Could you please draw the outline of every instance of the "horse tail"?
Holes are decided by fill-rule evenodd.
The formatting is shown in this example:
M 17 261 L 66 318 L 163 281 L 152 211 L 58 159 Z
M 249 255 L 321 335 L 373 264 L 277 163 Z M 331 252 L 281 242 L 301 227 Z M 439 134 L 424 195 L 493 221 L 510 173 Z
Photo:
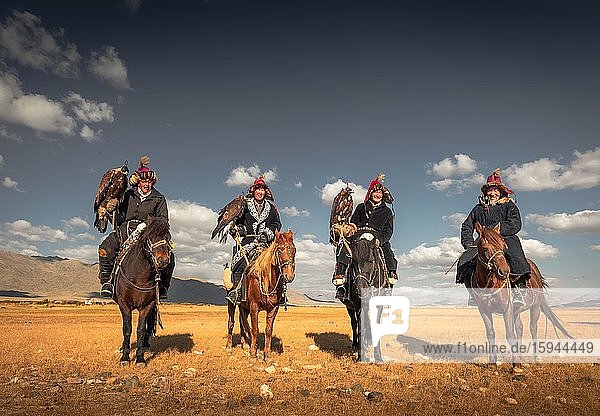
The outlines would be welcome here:
M 542 297 L 540 305 L 541 310 L 554 326 L 554 327 L 559 329 L 565 336 L 572 340 L 574 339 L 566 329 L 563 325 L 560 319 L 550 307 L 544 295 L 542 293 Z

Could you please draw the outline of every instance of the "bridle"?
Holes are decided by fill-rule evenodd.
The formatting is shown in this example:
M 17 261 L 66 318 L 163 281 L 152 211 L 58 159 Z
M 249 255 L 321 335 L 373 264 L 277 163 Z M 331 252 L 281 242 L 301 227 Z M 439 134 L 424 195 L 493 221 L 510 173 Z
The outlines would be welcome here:
M 287 284 L 293 280 L 293 273 L 291 280 L 284 272 L 284 268 L 291 266 L 295 271 L 295 256 L 294 252 L 295 248 L 294 246 L 289 244 L 285 244 L 285 245 L 277 247 L 274 252 L 275 260 L 275 266 L 278 268 L 279 276 L 283 276 Z M 284 251 L 288 256 L 288 260 L 282 262 L 280 256 Z
M 499 254 L 505 255 L 504 254 L 504 250 L 498 250 L 492 254 L 487 260 L 487 261 L 478 253 L 477 257 L 479 262 L 481 262 L 487 269 L 490 273 L 495 272 L 499 277 L 504 278 L 501 280 L 504 280 L 507 276 L 505 277 L 501 271 L 498 266 L 496 266 L 493 262 L 494 257 Z
M 144 249 L 151 259 L 153 265 L 157 274 L 160 274 L 160 268 L 156 259 L 152 251 L 161 246 L 166 246 L 170 256 L 173 249 L 173 244 L 171 240 L 162 239 L 156 242 L 153 242 L 148 238 L 145 243 Z

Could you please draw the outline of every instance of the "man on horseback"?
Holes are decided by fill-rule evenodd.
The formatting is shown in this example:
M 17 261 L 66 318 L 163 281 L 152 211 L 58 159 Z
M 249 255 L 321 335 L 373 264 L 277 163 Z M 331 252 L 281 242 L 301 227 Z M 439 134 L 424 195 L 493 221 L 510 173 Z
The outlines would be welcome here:
M 393 198 L 387 187 L 383 185 L 384 174 L 380 174 L 371 182 L 363 203 L 358 204 L 350 220 L 350 222 L 358 227 L 369 227 L 373 229 L 378 244 L 382 249 L 387 270 L 388 270 L 388 283 L 391 285 L 397 283 L 397 261 L 392 250 L 390 242 L 393 232 L 394 213 L 387 204 L 393 204 Z M 332 282 L 337 288 L 336 298 L 343 300 L 346 295 L 345 285 L 347 278 L 347 273 L 351 258 L 346 245 L 341 242 L 338 245 L 335 269 Z
M 524 296 L 527 280 L 530 276 L 531 268 L 527 261 L 517 234 L 521 228 L 521 215 L 516 205 L 509 195 L 514 194 L 508 187 L 503 184 L 500 175 L 500 170 L 496 169 L 487 179 L 486 183 L 482 185 L 478 204 L 473 208 L 461 227 L 461 243 L 465 251 L 458 261 L 456 283 L 461 285 L 466 279 L 470 279 L 475 267 L 477 249 L 474 243 L 473 234 L 477 221 L 483 226 L 490 227 L 500 224 L 500 234 L 504 239 L 507 246 L 506 257 L 509 263 L 511 276 L 516 276 L 510 280 L 514 283 L 513 292 L 513 303 L 516 309 L 524 306 Z M 475 306 L 474 300 L 470 297 L 468 305 Z
M 129 224 L 129 228 L 133 228 L 145 221 L 151 216 L 156 219 L 168 222 L 168 211 L 166 199 L 154 186 L 157 181 L 157 174 L 147 167 L 150 159 L 144 155 L 140 160 L 140 166 L 129 178 L 130 189 L 126 191 L 123 200 L 118 207 L 115 218 L 115 228 L 102 242 L 99 247 L 99 278 L 101 285 L 101 295 L 110 299 L 113 295 L 113 284 L 111 276 L 115 261 L 121 247 L 129 235 L 122 235 L 122 224 Z M 161 299 L 166 299 L 167 293 L 175 264 L 173 254 L 171 254 L 171 260 L 169 264 L 161 273 L 159 289 Z
M 261 175 L 250 187 L 245 198 L 246 202 L 242 213 L 229 230 L 230 234 L 236 239 L 236 244 L 233 249 L 233 254 L 231 263 L 232 279 L 233 286 L 226 296 L 229 301 L 235 304 L 245 298 L 245 286 L 242 281 L 242 276 L 249 263 L 256 259 L 262 250 L 270 245 L 275 240 L 275 231 L 281 229 L 280 217 L 274 202 L 273 194 Z

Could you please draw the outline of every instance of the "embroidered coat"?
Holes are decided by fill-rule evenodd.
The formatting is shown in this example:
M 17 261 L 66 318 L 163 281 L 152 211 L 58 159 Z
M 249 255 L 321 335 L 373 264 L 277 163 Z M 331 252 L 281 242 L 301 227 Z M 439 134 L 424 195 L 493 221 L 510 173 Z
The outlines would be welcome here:
M 500 233 L 505 240 L 508 248 L 506 254 L 507 259 L 509 262 L 511 273 L 522 275 L 531 271 L 522 248 L 520 240 L 517 234 L 521 228 L 521 216 L 519 210 L 514 202 L 508 198 L 501 198 L 496 205 L 488 205 L 480 203 L 473 208 L 467 218 L 463 223 L 461 229 L 461 244 L 466 249 L 475 244 L 473 235 L 475 227 L 475 223 L 478 222 L 483 226 L 491 227 L 500 224 Z M 469 259 L 472 249 L 461 257 L 461 265 Z
M 268 245 L 273 242 L 275 238 L 275 230 L 279 231 L 281 228 L 281 223 L 279 213 L 272 202 L 265 199 L 262 213 L 258 213 L 253 197 L 247 197 L 246 206 L 242 215 L 235 223 L 238 226 L 242 225 L 245 229 L 245 236 L 242 237 L 241 243 L 246 254 L 249 258 L 253 256 L 259 244 L 258 237 L 262 234 L 266 236 Z M 245 261 L 241 252 L 236 244 L 234 247 L 234 252 L 232 260 L 232 270 L 236 271 L 239 267 L 239 263 L 243 262 L 245 268 Z

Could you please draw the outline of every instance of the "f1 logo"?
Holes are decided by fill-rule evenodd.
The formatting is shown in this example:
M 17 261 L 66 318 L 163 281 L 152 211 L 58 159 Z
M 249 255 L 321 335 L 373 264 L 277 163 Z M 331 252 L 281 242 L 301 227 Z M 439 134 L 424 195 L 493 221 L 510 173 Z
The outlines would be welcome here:
M 372 345 L 377 345 L 383 335 L 397 335 L 406 333 L 408 329 L 409 325 L 410 302 L 408 298 L 403 296 L 374 296 L 369 301 L 369 318 L 371 326 L 372 341 Z

